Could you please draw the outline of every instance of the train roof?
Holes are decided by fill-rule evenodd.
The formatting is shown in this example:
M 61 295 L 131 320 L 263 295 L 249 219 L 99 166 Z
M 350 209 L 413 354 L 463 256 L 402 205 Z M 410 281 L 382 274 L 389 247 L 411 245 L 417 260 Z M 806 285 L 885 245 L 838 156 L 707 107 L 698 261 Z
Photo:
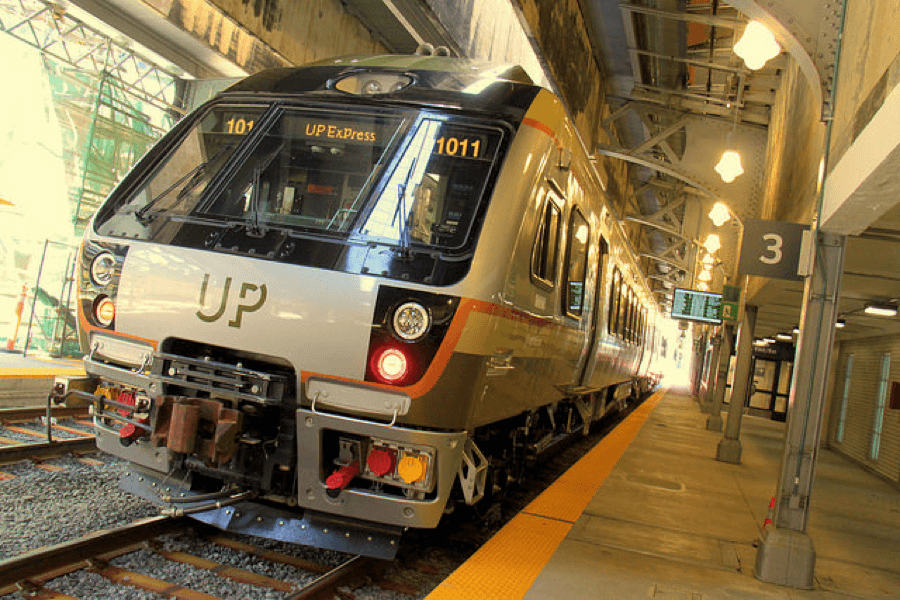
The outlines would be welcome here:
M 506 64 L 493 64 L 452 57 L 408 55 L 377 55 L 373 56 L 353 56 L 326 60 L 299 67 L 288 67 L 265 70 L 245 78 L 224 91 L 222 96 L 260 94 L 282 96 L 305 95 L 340 97 L 365 96 L 342 91 L 339 82 L 350 78 L 382 75 L 405 76 L 410 78 L 410 83 L 399 90 L 375 94 L 379 100 L 391 102 L 409 102 L 423 104 L 455 105 L 460 108 L 480 111 L 513 113 L 521 117 L 541 88 L 534 83 L 521 66 Z

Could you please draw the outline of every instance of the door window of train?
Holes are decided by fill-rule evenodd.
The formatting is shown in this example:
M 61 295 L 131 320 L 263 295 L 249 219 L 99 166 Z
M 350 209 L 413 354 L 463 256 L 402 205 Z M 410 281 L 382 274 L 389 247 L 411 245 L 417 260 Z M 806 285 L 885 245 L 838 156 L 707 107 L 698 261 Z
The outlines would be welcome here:
M 544 205 L 540 215 L 534 243 L 532 258 L 532 273 L 533 279 L 538 286 L 549 290 L 553 288 L 556 276 L 556 266 L 558 251 L 560 228 L 561 212 L 558 205 L 559 201 L 555 194 L 547 190 L 545 196 Z
M 567 250 L 566 277 L 566 286 L 564 296 L 564 310 L 567 315 L 578 318 L 583 314 L 583 307 L 587 267 L 588 245 L 590 237 L 590 228 L 588 223 L 577 208 L 573 208 L 570 220 Z
M 419 119 L 384 185 L 380 187 L 376 200 L 360 226 L 360 234 L 368 239 L 386 240 L 403 245 L 412 242 L 451 249 L 463 246 L 468 238 L 502 140 L 501 129 L 471 125 L 434 116 Z
M 613 335 L 619 335 L 618 327 L 618 313 L 621 302 L 621 274 L 617 266 L 613 272 L 609 301 L 608 328 L 609 333 Z

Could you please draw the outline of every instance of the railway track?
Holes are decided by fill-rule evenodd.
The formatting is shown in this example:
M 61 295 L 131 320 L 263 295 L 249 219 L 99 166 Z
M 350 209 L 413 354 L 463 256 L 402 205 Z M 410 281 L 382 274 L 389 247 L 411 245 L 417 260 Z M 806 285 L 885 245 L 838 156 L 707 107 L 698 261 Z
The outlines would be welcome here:
M 81 429 L 69 426 L 59 421 L 66 419 L 86 427 L 92 424 L 85 420 L 89 415 L 86 407 L 62 407 L 56 406 L 51 408 L 49 421 L 47 417 L 47 409 L 43 407 L 11 408 L 0 409 L 0 464 L 7 464 L 23 460 L 31 460 L 38 462 L 69 453 L 79 454 L 96 451 L 96 444 L 94 435 Z M 28 426 L 43 419 L 40 428 Z M 64 434 L 71 436 L 67 438 L 59 437 Z
M 415 594 L 418 589 L 385 579 L 384 574 L 391 566 L 391 562 L 359 556 L 354 556 L 335 567 L 263 548 L 222 534 L 184 517 L 168 517 L 159 516 L 142 519 L 125 526 L 97 532 L 78 539 L 35 550 L 0 562 L 0 598 L 18 591 L 31 598 L 53 598 L 59 600 L 86 600 L 55 590 L 52 580 L 83 570 L 102 577 L 111 584 L 141 589 L 167 597 L 188 600 L 214 600 L 231 596 L 225 594 L 221 596 L 113 564 L 116 558 L 141 550 L 153 552 L 162 559 L 211 572 L 221 579 L 283 593 L 283 600 L 308 600 L 334 597 L 339 588 L 352 589 L 371 584 L 387 589 Z M 252 556 L 259 562 L 275 563 L 292 567 L 309 581 L 302 585 L 215 561 L 195 553 L 167 549 L 159 537 L 174 534 L 186 534 L 190 533 L 209 543 Z M 339 597 L 354 597 L 353 593 L 345 591 Z

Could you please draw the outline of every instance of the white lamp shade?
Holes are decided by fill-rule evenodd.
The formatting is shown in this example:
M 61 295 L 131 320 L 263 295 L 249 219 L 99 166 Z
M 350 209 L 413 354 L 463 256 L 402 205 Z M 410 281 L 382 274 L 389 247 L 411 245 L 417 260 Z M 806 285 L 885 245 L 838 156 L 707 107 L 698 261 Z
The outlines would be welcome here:
M 721 242 L 719 236 L 715 234 L 710 234 L 702 245 L 711 255 L 718 251 L 721 247 Z
M 747 67 L 752 70 L 757 70 L 763 67 L 767 61 L 781 53 L 781 48 L 771 31 L 758 21 L 751 21 L 747 26 L 742 36 L 734 46 L 734 52 L 743 59 Z
M 708 214 L 709 218 L 713 221 L 714 225 L 718 227 L 722 225 L 730 219 L 731 214 L 726 204 L 722 202 L 716 202 Z
M 730 183 L 738 176 L 742 174 L 744 170 L 741 164 L 741 158 L 739 152 L 732 150 L 726 150 L 723 154 L 720 160 L 714 168 L 719 174 L 722 179 L 725 183 Z

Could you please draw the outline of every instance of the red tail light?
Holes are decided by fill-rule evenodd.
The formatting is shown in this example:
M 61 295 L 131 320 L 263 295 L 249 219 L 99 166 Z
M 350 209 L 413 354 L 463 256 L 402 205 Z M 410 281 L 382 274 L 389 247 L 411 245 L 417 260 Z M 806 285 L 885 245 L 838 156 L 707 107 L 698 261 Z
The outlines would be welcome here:
M 373 357 L 373 370 L 378 377 L 385 383 L 392 384 L 398 383 L 404 379 L 409 371 L 408 359 L 402 350 L 390 347 L 379 350 Z

